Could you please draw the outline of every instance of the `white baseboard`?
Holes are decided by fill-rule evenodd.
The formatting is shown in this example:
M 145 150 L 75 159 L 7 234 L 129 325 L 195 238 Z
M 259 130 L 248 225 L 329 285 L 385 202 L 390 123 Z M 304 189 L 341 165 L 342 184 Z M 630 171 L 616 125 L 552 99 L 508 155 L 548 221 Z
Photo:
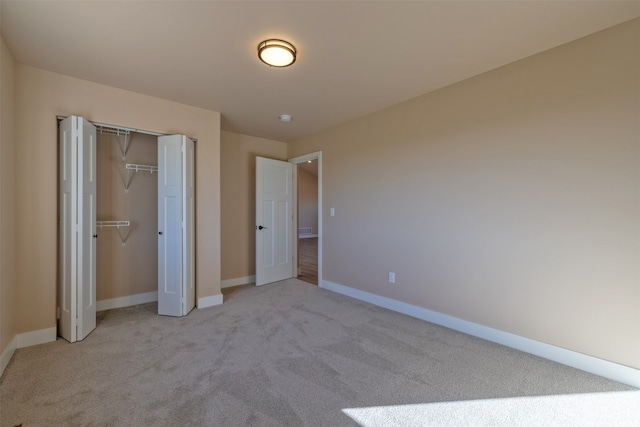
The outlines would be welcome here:
M 222 294 L 217 294 L 219 295 L 207 296 L 209 297 L 198 298 L 197 305 L 197 309 L 202 309 L 218 305 L 221 305 L 223 302 L 223 298 Z
M 0 376 L 1 376 L 14 354 L 16 349 L 52 342 L 56 341 L 57 333 L 57 328 L 53 326 L 52 328 L 48 328 L 24 333 L 15 335 L 12 340 L 5 348 L 0 356 Z
M 248 284 L 255 283 L 255 275 L 251 275 L 251 276 L 240 277 L 231 279 L 222 280 L 221 283 L 221 288 L 226 288 L 235 286 Z
M 105 300 L 101 300 L 96 302 L 96 310 L 101 311 L 113 309 L 126 307 L 158 301 L 158 294 L 156 290 L 152 292 L 144 293 L 121 297 Z
M 538 341 L 488 327 L 423 308 L 328 281 L 324 279 L 319 287 L 338 293 L 388 309 L 490 341 L 566 365 L 629 385 L 640 388 L 640 370 Z
M 16 348 L 22 348 L 56 341 L 57 333 L 57 328 L 55 327 L 48 328 L 24 333 L 16 335 Z
M 5 348 L 0 356 L 0 377 L 1 377 L 5 369 L 8 365 L 17 347 L 17 339 L 14 335 L 14 337 L 11 341 Z

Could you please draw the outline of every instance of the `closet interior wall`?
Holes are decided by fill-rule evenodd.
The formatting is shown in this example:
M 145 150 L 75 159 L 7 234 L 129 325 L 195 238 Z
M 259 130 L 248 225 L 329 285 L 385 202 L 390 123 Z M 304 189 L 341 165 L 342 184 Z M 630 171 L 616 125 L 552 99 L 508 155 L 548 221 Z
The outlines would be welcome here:
M 97 227 L 96 268 L 96 300 L 100 301 L 157 291 L 158 282 L 157 209 L 157 172 L 126 170 L 126 164 L 157 165 L 157 137 L 141 133 L 130 132 L 127 146 L 126 159 L 123 159 L 124 136 L 105 134 L 97 132 L 97 199 L 96 203 L 97 221 L 130 220 L 130 227 Z

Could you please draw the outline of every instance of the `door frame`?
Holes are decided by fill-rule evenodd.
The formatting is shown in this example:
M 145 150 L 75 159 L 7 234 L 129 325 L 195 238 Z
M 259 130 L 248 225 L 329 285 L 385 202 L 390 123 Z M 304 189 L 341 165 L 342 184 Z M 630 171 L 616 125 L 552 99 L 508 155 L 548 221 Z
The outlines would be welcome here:
M 297 228 L 298 224 L 298 199 L 297 195 L 298 191 L 297 185 L 298 177 L 297 165 L 312 160 L 318 160 L 318 287 L 323 287 L 322 249 L 323 245 L 323 229 L 322 186 L 322 151 L 315 152 L 289 159 L 288 162 L 294 163 L 293 174 L 293 189 L 294 221 L 292 222 L 293 232 L 296 237 L 293 241 L 293 253 L 294 257 L 293 262 L 295 273 L 295 277 L 297 277 L 298 265 L 298 232 Z

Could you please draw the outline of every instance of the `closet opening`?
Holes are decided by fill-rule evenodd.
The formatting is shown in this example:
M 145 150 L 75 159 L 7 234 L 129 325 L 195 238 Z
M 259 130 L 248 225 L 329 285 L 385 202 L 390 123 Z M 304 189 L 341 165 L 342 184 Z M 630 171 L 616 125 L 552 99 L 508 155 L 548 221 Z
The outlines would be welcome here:
M 157 136 L 133 131 L 124 133 L 96 126 L 96 182 L 97 186 L 96 209 L 96 289 L 97 311 L 157 301 L 158 281 L 158 172 L 157 161 L 158 147 Z
M 84 339 L 96 326 L 96 312 L 158 301 L 158 315 L 185 316 L 195 307 L 195 141 L 183 135 L 166 135 L 92 122 L 76 116 L 59 118 L 59 221 L 58 280 L 58 334 L 71 342 Z

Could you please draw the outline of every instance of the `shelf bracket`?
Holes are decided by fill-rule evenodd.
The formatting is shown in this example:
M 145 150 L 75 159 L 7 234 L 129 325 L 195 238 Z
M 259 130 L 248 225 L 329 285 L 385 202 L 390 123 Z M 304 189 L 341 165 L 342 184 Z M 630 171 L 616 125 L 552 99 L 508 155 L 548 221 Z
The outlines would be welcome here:
M 159 171 L 157 166 L 149 165 L 138 164 L 126 163 L 125 168 L 127 173 L 125 185 L 125 193 L 128 193 L 129 186 L 131 182 L 132 178 L 132 172 L 130 171 L 137 172 L 145 171 L 152 173 Z
M 95 124 L 97 132 L 99 133 L 118 136 L 119 144 L 122 154 L 122 160 L 125 161 L 129 143 L 131 131 L 123 128 L 113 127 L 107 125 Z M 120 137 L 124 137 L 123 139 L 123 143 L 120 143 Z
M 110 228 L 116 228 L 121 240 L 122 246 L 125 246 L 128 238 L 129 233 L 130 221 L 126 220 L 113 220 L 109 221 L 96 221 L 96 227 L 101 229 L 105 227 Z

